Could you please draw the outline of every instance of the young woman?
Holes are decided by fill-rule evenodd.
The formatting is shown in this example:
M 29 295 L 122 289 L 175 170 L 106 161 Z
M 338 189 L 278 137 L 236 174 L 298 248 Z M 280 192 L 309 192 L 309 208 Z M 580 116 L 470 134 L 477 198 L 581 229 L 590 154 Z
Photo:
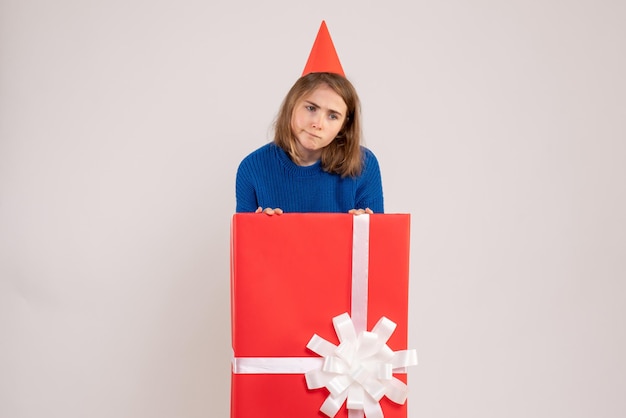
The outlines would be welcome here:
M 384 209 L 381 177 L 377 159 L 370 150 L 361 145 L 361 117 L 360 102 L 354 87 L 345 76 L 326 26 L 323 21 L 303 74 L 291 88 L 281 105 L 275 126 L 274 141 L 249 154 L 239 165 L 236 180 L 236 212 L 263 212 L 269 214 L 288 212 L 315 212 L 382 213 Z
M 371 151 L 361 145 L 361 127 L 359 98 L 352 84 L 342 75 L 331 73 L 310 73 L 300 78 L 290 90 L 283 102 L 276 122 L 274 141 L 254 151 L 242 161 L 237 171 L 236 188 L 237 212 L 247 212 L 264 211 L 269 214 L 287 212 L 373 212 L 382 213 L 384 209 L 381 177 L 377 159 Z

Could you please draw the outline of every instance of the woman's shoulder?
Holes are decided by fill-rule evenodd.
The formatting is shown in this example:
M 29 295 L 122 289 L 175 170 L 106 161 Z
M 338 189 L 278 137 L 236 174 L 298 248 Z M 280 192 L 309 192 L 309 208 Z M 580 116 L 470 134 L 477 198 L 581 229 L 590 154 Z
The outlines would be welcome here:
M 256 149 L 248 154 L 242 159 L 240 163 L 240 167 L 245 166 L 252 164 L 257 164 L 261 161 L 264 161 L 269 159 L 276 155 L 276 146 L 272 141 Z
M 368 159 L 376 159 L 376 157 L 373 151 L 365 146 L 362 145 L 360 146 L 363 157 L 363 158 Z
M 379 169 L 378 168 L 378 160 L 376 156 L 372 150 L 364 146 L 361 146 L 361 150 L 363 163 L 364 165 L 364 169 L 373 168 Z
M 380 168 L 378 160 L 376 156 L 372 150 L 364 146 L 361 146 L 362 164 L 362 169 L 360 174 L 356 178 L 357 182 L 369 182 L 375 179 L 379 179 L 381 175 L 380 172 Z
M 244 159 L 245 160 L 247 159 L 262 158 L 267 155 L 275 152 L 276 145 L 272 142 L 263 145 L 249 153 Z

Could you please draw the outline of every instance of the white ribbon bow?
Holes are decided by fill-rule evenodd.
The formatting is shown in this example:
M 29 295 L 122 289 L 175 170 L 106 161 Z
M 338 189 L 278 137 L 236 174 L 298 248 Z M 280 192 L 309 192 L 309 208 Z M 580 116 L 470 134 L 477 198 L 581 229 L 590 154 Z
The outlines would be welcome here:
M 407 387 L 405 383 L 392 376 L 392 372 L 403 372 L 405 367 L 417 365 L 417 350 L 402 350 L 394 352 L 386 344 L 396 327 L 396 323 L 383 316 L 370 332 L 364 331 L 357 334 L 352 319 L 345 313 L 333 318 L 333 324 L 340 341 L 339 347 L 314 333 L 306 347 L 324 358 L 322 367 L 306 372 L 305 377 L 309 389 L 327 388 L 330 393 L 319 410 L 329 417 L 334 417 L 346 400 L 350 416 L 366 416 L 370 418 L 384 418 L 379 401 L 384 396 L 396 403 L 403 404 L 407 396 Z M 356 415 L 350 413 L 357 411 Z

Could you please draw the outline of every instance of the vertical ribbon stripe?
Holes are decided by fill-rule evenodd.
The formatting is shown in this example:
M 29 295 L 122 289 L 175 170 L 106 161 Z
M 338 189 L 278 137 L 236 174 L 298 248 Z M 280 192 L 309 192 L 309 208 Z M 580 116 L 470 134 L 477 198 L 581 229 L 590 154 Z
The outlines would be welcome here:
M 351 315 L 355 330 L 359 333 L 366 330 L 367 326 L 368 284 L 369 254 L 369 232 L 370 218 L 369 214 L 353 215 L 353 241 L 352 264 L 352 281 L 351 304 Z
M 355 332 L 358 333 L 366 331 L 367 327 L 368 282 L 369 266 L 369 214 L 362 214 L 353 217 L 353 241 L 352 264 L 351 314 Z M 348 409 L 349 418 L 363 418 L 364 414 L 363 408 L 353 409 Z M 348 407 L 353 406 L 348 403 Z

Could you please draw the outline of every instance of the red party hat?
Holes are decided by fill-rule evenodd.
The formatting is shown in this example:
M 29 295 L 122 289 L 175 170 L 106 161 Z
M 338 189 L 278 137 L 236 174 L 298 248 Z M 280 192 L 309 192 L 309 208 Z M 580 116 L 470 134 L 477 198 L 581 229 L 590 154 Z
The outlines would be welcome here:
M 327 72 L 339 74 L 345 77 L 345 75 L 327 27 L 325 21 L 322 21 L 321 25 L 304 69 L 302 76 L 315 72 Z

